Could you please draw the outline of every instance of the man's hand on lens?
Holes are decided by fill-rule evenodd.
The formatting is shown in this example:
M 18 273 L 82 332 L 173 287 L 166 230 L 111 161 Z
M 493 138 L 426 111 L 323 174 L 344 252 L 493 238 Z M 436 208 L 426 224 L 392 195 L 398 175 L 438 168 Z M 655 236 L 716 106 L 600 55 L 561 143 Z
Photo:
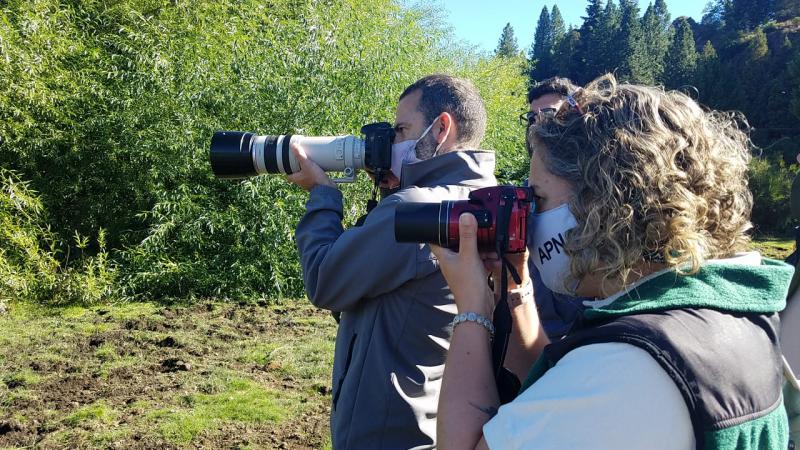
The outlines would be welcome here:
M 308 191 L 309 191 L 319 184 L 336 188 L 337 186 L 317 164 L 308 158 L 301 146 L 293 143 L 291 146 L 291 150 L 299 164 L 301 170 L 286 177 L 289 181 Z

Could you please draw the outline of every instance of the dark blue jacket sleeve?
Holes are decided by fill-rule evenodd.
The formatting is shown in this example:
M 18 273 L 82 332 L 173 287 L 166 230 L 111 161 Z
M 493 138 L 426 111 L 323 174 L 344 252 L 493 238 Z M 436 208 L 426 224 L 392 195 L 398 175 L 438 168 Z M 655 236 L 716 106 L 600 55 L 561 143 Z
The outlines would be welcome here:
M 318 307 L 334 311 L 345 311 L 356 306 L 361 299 L 370 298 L 392 291 L 408 281 L 418 276 L 417 255 L 421 247 L 417 244 L 398 244 L 394 238 L 394 212 L 399 199 L 393 196 L 383 200 L 370 214 L 363 225 L 344 230 L 341 223 L 343 216 L 342 194 L 339 190 L 325 186 L 317 186 L 311 190 L 305 213 L 296 230 L 296 238 L 301 260 L 306 292 L 312 303 Z

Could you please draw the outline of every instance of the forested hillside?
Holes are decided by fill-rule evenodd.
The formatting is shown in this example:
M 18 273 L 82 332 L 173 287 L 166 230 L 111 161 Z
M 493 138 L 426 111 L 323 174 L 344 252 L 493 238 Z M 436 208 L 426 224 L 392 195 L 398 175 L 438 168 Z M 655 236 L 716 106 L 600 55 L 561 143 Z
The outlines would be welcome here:
M 583 23 L 578 27 L 566 28 L 558 6 L 542 9 L 538 19 L 534 42 L 529 52 L 531 82 L 555 75 L 567 77 L 582 84 L 603 73 L 612 72 L 620 79 L 639 83 L 660 84 L 667 88 L 683 90 L 713 109 L 742 111 L 752 129 L 751 137 L 757 148 L 751 170 L 751 185 L 756 201 L 753 219 L 761 232 L 786 232 L 790 225 L 788 202 L 789 186 L 797 168 L 795 157 L 800 151 L 800 3 L 796 0 L 715 0 L 707 5 L 701 23 L 686 17 L 672 18 L 665 0 L 655 0 L 642 12 L 635 0 L 588 0 Z
M 0 3 L 0 157 L 3 193 L 0 209 L 0 299 L 30 299 L 51 303 L 90 303 L 118 298 L 187 299 L 212 296 L 231 299 L 302 295 L 302 285 L 292 232 L 303 210 L 306 195 L 279 176 L 265 176 L 239 183 L 214 179 L 208 164 L 209 142 L 214 129 L 250 130 L 264 134 L 354 134 L 367 122 L 393 121 L 395 101 L 406 85 L 430 72 L 449 72 L 473 79 L 486 99 L 490 121 L 485 145 L 501 154 L 500 174 L 520 181 L 526 168 L 521 129 L 515 120 L 525 102 L 524 58 L 488 59 L 456 44 L 433 9 L 407 8 L 394 1 L 228 0 L 122 0 L 118 1 L 12 0 Z M 358 185 L 345 187 L 348 223 L 363 212 L 367 189 L 366 176 Z

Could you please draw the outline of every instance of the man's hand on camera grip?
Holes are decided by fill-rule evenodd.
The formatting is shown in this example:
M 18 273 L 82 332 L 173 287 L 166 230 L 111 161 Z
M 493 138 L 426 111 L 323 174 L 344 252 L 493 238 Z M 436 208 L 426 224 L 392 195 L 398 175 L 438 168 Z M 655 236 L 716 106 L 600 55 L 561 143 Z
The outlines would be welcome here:
M 286 176 L 289 181 L 308 191 L 309 191 L 319 184 L 336 188 L 336 185 L 316 163 L 309 159 L 302 147 L 296 144 L 291 144 L 291 150 L 300 166 L 301 171 Z

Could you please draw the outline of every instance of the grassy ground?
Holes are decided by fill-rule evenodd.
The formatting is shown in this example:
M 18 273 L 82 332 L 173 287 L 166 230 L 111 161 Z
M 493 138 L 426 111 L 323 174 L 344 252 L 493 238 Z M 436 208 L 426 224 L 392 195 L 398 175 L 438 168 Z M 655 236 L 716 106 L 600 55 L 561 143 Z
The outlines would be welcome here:
M 45 309 L 13 304 L 5 314 L 0 313 L 0 448 L 238 448 L 320 449 L 330 447 L 328 421 L 331 387 L 329 382 L 336 325 L 330 315 L 308 306 L 307 301 L 301 300 L 277 306 L 206 303 L 181 307 L 163 307 L 146 303 L 90 308 Z M 793 250 L 793 240 L 761 237 L 753 245 L 766 256 L 783 259 Z
M 786 237 L 758 237 L 753 242 L 753 247 L 760 252 L 764 256 L 782 260 L 789 256 L 793 252 L 795 243 L 794 238 Z
M 297 449 L 329 447 L 328 420 L 330 397 L 330 372 L 335 324 L 331 317 L 299 302 L 276 307 L 206 303 L 189 307 L 170 308 L 144 304 L 47 310 L 12 305 L 8 314 L 0 316 L 0 448 L 278 448 Z

